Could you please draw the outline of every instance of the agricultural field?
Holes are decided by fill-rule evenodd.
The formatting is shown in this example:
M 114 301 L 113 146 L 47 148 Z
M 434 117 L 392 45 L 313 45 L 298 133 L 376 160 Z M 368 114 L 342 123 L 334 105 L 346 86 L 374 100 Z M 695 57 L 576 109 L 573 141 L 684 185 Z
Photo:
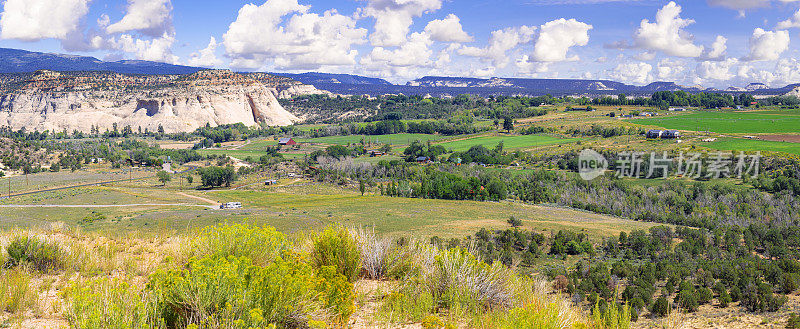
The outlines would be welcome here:
M 363 140 L 369 143 L 375 143 L 396 145 L 408 145 L 415 140 L 419 140 L 425 142 L 430 141 L 434 141 L 446 138 L 445 136 L 426 134 L 414 134 L 402 133 L 400 134 L 368 136 L 357 135 L 343 136 L 335 136 L 305 139 L 301 138 L 295 139 L 299 142 L 304 143 L 312 143 L 330 145 L 343 145 L 360 143 Z
M 710 149 L 732 151 L 738 151 L 751 152 L 755 151 L 789 153 L 788 154 L 800 155 L 800 143 L 792 142 L 771 141 L 763 140 L 757 140 L 737 138 L 721 138 L 716 141 L 702 144 Z
M 487 148 L 493 148 L 501 142 L 504 144 L 504 148 L 513 150 L 520 149 L 528 149 L 543 146 L 566 144 L 572 143 L 581 140 L 576 138 L 562 138 L 545 135 L 528 135 L 516 136 L 496 134 L 492 135 L 486 135 L 474 137 L 467 137 L 463 139 L 456 139 L 435 144 L 444 147 L 449 150 L 458 151 L 467 151 L 471 146 L 482 145 Z
M 629 122 L 644 125 L 690 131 L 706 131 L 718 133 L 743 134 L 799 133 L 800 133 L 800 114 L 796 111 L 750 111 L 746 112 L 698 112 L 686 114 L 678 114 L 664 117 L 629 120 Z

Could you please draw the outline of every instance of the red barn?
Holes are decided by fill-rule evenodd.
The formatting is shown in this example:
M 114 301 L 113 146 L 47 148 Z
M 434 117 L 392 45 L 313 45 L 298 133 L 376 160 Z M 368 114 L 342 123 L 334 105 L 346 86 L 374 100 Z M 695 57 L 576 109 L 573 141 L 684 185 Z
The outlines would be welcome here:
M 279 145 L 289 145 L 287 146 L 298 145 L 296 144 L 298 143 L 291 138 L 282 138 L 280 139 L 279 140 Z

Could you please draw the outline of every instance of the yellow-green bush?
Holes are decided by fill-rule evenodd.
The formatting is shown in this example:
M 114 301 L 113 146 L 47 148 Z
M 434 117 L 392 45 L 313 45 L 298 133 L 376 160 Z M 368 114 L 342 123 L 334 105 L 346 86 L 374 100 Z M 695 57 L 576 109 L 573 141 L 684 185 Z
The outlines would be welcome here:
M 569 319 L 564 319 L 560 311 L 558 303 L 547 303 L 541 307 L 531 304 L 521 307 L 514 308 L 510 310 L 499 312 L 491 312 L 484 316 L 476 319 L 476 327 L 485 328 L 512 329 L 523 328 L 552 329 L 559 329 L 572 327 Z
M 284 234 L 280 233 L 270 226 L 262 227 L 240 224 L 222 224 L 205 228 L 193 245 L 193 252 L 200 255 L 208 255 L 216 257 L 246 257 L 250 259 L 257 265 L 266 265 L 286 251 L 290 249 L 291 245 Z
M 247 257 L 207 257 L 192 260 L 183 270 L 161 271 L 153 275 L 148 287 L 158 297 L 157 311 L 168 327 L 180 328 L 187 324 L 195 324 L 205 328 L 242 328 L 274 326 L 281 328 L 305 327 L 313 320 L 321 320 L 333 323 L 345 323 L 353 311 L 353 286 L 342 276 L 334 273 L 332 268 L 316 270 L 297 256 L 287 256 L 286 260 L 279 257 L 266 266 L 257 266 Z
M 37 296 L 30 286 L 30 278 L 28 274 L 19 269 L 9 269 L 7 270 L 0 270 L 0 312 L 3 311 L 16 314 L 35 306 Z
M 72 328 L 79 328 L 83 329 L 98 328 L 120 329 L 127 328 L 149 328 L 156 327 L 161 322 L 154 316 L 155 301 L 152 294 L 142 291 L 138 288 L 118 279 L 99 278 L 86 281 L 77 281 L 63 290 L 64 304 L 64 315 Z
M 40 272 L 44 272 L 61 269 L 65 266 L 64 257 L 64 253 L 58 244 L 33 236 L 17 236 L 12 239 L 6 248 L 8 257 L 5 263 L 5 267 L 12 267 L 20 265 L 28 265 Z
M 359 278 L 361 269 L 361 257 L 359 248 L 356 239 L 352 236 L 348 230 L 341 228 L 326 228 L 323 232 L 315 236 L 313 240 L 313 249 L 311 253 L 312 264 L 317 268 L 321 268 L 325 266 L 333 266 L 337 272 L 345 276 L 350 282 L 354 282 Z
M 437 303 L 432 294 L 426 290 L 420 289 L 421 285 L 410 284 L 406 283 L 401 287 L 400 291 L 390 293 L 385 297 L 383 301 L 381 314 L 390 322 L 401 322 L 406 320 L 421 321 L 436 311 Z
M 333 316 L 332 323 L 340 327 L 344 326 L 349 318 L 355 312 L 355 297 L 353 291 L 354 286 L 342 275 L 338 273 L 334 267 L 330 266 L 326 266 L 317 270 L 318 279 L 317 283 L 316 290 L 321 293 L 321 298 L 325 306 Z
M 607 304 L 607 306 L 602 308 L 597 303 L 592 310 L 592 314 L 590 318 L 590 322 L 592 328 L 601 329 L 631 329 L 631 310 L 628 304 L 620 305 L 615 301 L 614 301 Z

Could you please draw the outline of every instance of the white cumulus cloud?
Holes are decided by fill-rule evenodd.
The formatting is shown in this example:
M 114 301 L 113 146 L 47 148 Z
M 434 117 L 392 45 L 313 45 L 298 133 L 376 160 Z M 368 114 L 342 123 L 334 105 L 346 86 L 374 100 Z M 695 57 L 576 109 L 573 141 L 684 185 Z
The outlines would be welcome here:
M 478 47 L 463 47 L 457 51 L 461 55 L 475 57 L 490 61 L 495 68 L 503 68 L 507 66 L 510 60 L 506 53 L 522 44 L 528 43 L 532 41 L 537 27 L 525 26 L 520 26 L 493 31 L 489 39 L 487 46 L 482 48 Z
M 635 46 L 641 48 L 652 50 L 660 51 L 668 55 L 682 57 L 698 57 L 703 53 L 704 47 L 693 44 L 693 37 L 687 32 L 682 29 L 694 23 L 694 20 L 681 18 L 680 15 L 682 8 L 673 1 L 666 5 L 657 12 L 656 21 L 651 23 L 649 20 L 645 19 L 641 21 L 639 29 L 635 32 L 634 37 Z
M 143 60 L 170 63 L 177 65 L 179 58 L 172 54 L 171 48 L 175 41 L 174 36 L 166 33 L 159 38 L 147 39 L 137 38 L 129 34 L 123 34 L 118 37 L 113 37 L 104 41 L 103 48 L 115 50 L 130 54 L 134 54 L 137 59 Z
M 779 59 L 781 54 L 789 48 L 790 38 L 788 31 L 766 31 L 760 28 L 756 28 L 751 36 L 749 44 L 750 48 L 749 55 L 743 59 L 747 61 L 769 61 Z
M 233 60 L 232 65 L 237 67 L 258 68 L 268 63 L 273 63 L 277 68 L 292 69 L 315 69 L 325 65 L 351 65 L 356 63 L 355 59 L 358 53 L 352 46 L 366 42 L 366 29 L 356 27 L 356 21 L 351 17 L 340 15 L 334 10 L 329 10 L 320 15 L 308 12 L 309 6 L 299 5 L 296 0 L 269 0 L 260 6 L 249 4 L 245 5 L 239 10 L 237 19 L 232 23 L 222 39 L 227 53 Z
M 681 60 L 667 59 L 662 59 L 658 64 L 656 68 L 656 78 L 660 81 L 670 81 L 672 82 L 681 81 L 685 79 L 686 66 L 685 62 Z
M 14 39 L 26 41 L 36 41 L 44 39 L 66 39 L 69 34 L 77 30 L 80 22 L 87 13 L 90 0 L 5 0 L 4 5 L 4 10 L 0 19 L 0 36 L 4 39 Z
M 631 63 L 620 63 L 613 69 L 609 71 L 606 71 L 607 76 L 615 80 L 628 83 L 642 84 L 646 84 L 652 81 L 652 77 L 651 73 L 653 69 L 651 64 L 640 62 L 635 62 Z
M 727 81 L 737 76 L 730 71 L 738 62 L 738 60 L 734 58 L 723 61 L 705 61 L 698 63 L 695 72 L 696 76 L 702 81 L 712 80 Z
M 360 9 L 360 16 L 371 17 L 375 19 L 374 32 L 369 36 L 370 41 L 373 46 L 400 46 L 406 39 L 413 21 L 414 17 L 420 17 L 425 13 L 440 9 L 442 5 L 442 0 L 368 0 L 369 2 L 365 8 Z
M 217 40 L 213 37 L 210 37 L 209 43 L 207 47 L 198 51 L 198 52 L 191 54 L 187 64 L 191 66 L 210 67 L 215 67 L 221 65 L 222 61 L 218 59 L 215 53 L 218 46 Z
M 708 51 L 704 56 L 705 58 L 714 60 L 715 59 L 724 59 L 727 48 L 727 43 L 728 39 L 722 36 L 717 36 L 714 42 L 708 50 Z
M 110 34 L 122 33 L 132 31 L 138 31 L 143 34 L 155 38 L 157 38 L 166 33 L 173 34 L 172 19 L 172 5 L 170 0 L 129 0 L 126 13 L 121 20 L 106 27 L 106 31 Z
M 367 66 L 371 66 L 376 64 L 381 65 L 397 66 L 401 67 L 424 66 L 431 66 L 430 57 L 433 51 L 429 48 L 433 43 L 430 37 L 425 33 L 412 33 L 408 41 L 401 46 L 394 49 L 389 49 L 382 47 L 375 47 L 368 56 L 360 61 Z
M 800 8 L 793 16 L 788 19 L 784 21 L 779 22 L 777 26 L 777 29 L 779 29 L 800 28 Z
M 550 62 L 573 61 L 579 60 L 577 56 L 572 56 L 568 57 L 567 53 L 572 46 L 584 46 L 588 44 L 589 38 L 588 31 L 594 28 L 590 25 L 573 19 L 567 20 L 562 18 L 560 19 L 548 22 L 541 26 L 539 30 L 539 34 L 534 47 L 534 51 L 531 60 L 539 62 Z
M 456 42 L 461 43 L 473 41 L 473 37 L 464 31 L 459 19 L 455 14 L 450 14 L 444 19 L 430 21 L 425 28 L 424 32 L 428 33 L 433 40 L 441 42 Z

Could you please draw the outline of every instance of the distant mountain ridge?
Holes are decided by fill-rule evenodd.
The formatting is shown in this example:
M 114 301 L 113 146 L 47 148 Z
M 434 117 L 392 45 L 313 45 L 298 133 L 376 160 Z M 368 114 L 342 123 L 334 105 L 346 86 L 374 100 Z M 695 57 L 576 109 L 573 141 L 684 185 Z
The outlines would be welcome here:
M 326 73 L 310 72 L 308 73 L 295 74 L 285 73 L 270 73 L 275 75 L 287 77 L 305 84 L 310 84 L 314 85 L 321 84 L 340 84 L 363 85 L 392 85 L 391 83 L 383 79 L 366 77 L 346 74 L 334 74 Z
M 683 90 L 689 92 L 700 92 L 702 88 L 681 86 L 672 82 L 654 82 L 648 85 L 639 87 L 609 80 L 558 79 L 499 78 L 481 79 L 477 78 L 443 77 L 428 76 L 408 82 L 405 86 L 430 87 L 491 88 L 506 88 L 537 92 L 574 93 L 600 91 L 614 91 L 622 93 L 629 92 L 633 93 Z
M 499 95 L 508 96 L 535 96 L 549 94 L 554 96 L 571 95 L 604 96 L 624 93 L 630 96 L 646 96 L 658 91 L 676 91 L 680 90 L 692 93 L 706 91 L 710 92 L 735 93 L 747 92 L 756 95 L 782 95 L 798 92 L 799 83 L 780 88 L 771 88 L 761 83 L 752 83 L 745 88 L 731 87 L 725 90 L 707 89 L 700 86 L 684 86 L 671 82 L 654 82 L 645 86 L 637 86 L 609 80 L 555 79 L 444 77 L 428 76 L 408 82 L 404 85 L 395 85 L 383 79 L 353 75 L 310 72 L 301 74 L 285 73 L 272 73 L 310 86 L 336 94 L 351 95 L 372 95 L 400 94 L 443 97 L 464 94 L 473 94 L 481 96 Z M 35 52 L 16 49 L 0 48 L 0 73 L 28 73 L 40 70 L 65 71 L 106 71 L 123 74 L 158 75 L 156 74 L 178 75 L 195 73 L 205 68 L 169 64 L 149 61 L 129 60 L 106 62 L 93 57 Z M 294 89 L 304 89 L 301 84 Z
M 134 60 L 124 60 L 113 62 L 106 62 L 93 57 L 45 53 L 6 48 L 0 48 L 0 73 L 26 73 L 41 70 L 64 71 L 109 71 L 122 74 L 192 74 L 204 68 L 169 64 L 157 62 Z

